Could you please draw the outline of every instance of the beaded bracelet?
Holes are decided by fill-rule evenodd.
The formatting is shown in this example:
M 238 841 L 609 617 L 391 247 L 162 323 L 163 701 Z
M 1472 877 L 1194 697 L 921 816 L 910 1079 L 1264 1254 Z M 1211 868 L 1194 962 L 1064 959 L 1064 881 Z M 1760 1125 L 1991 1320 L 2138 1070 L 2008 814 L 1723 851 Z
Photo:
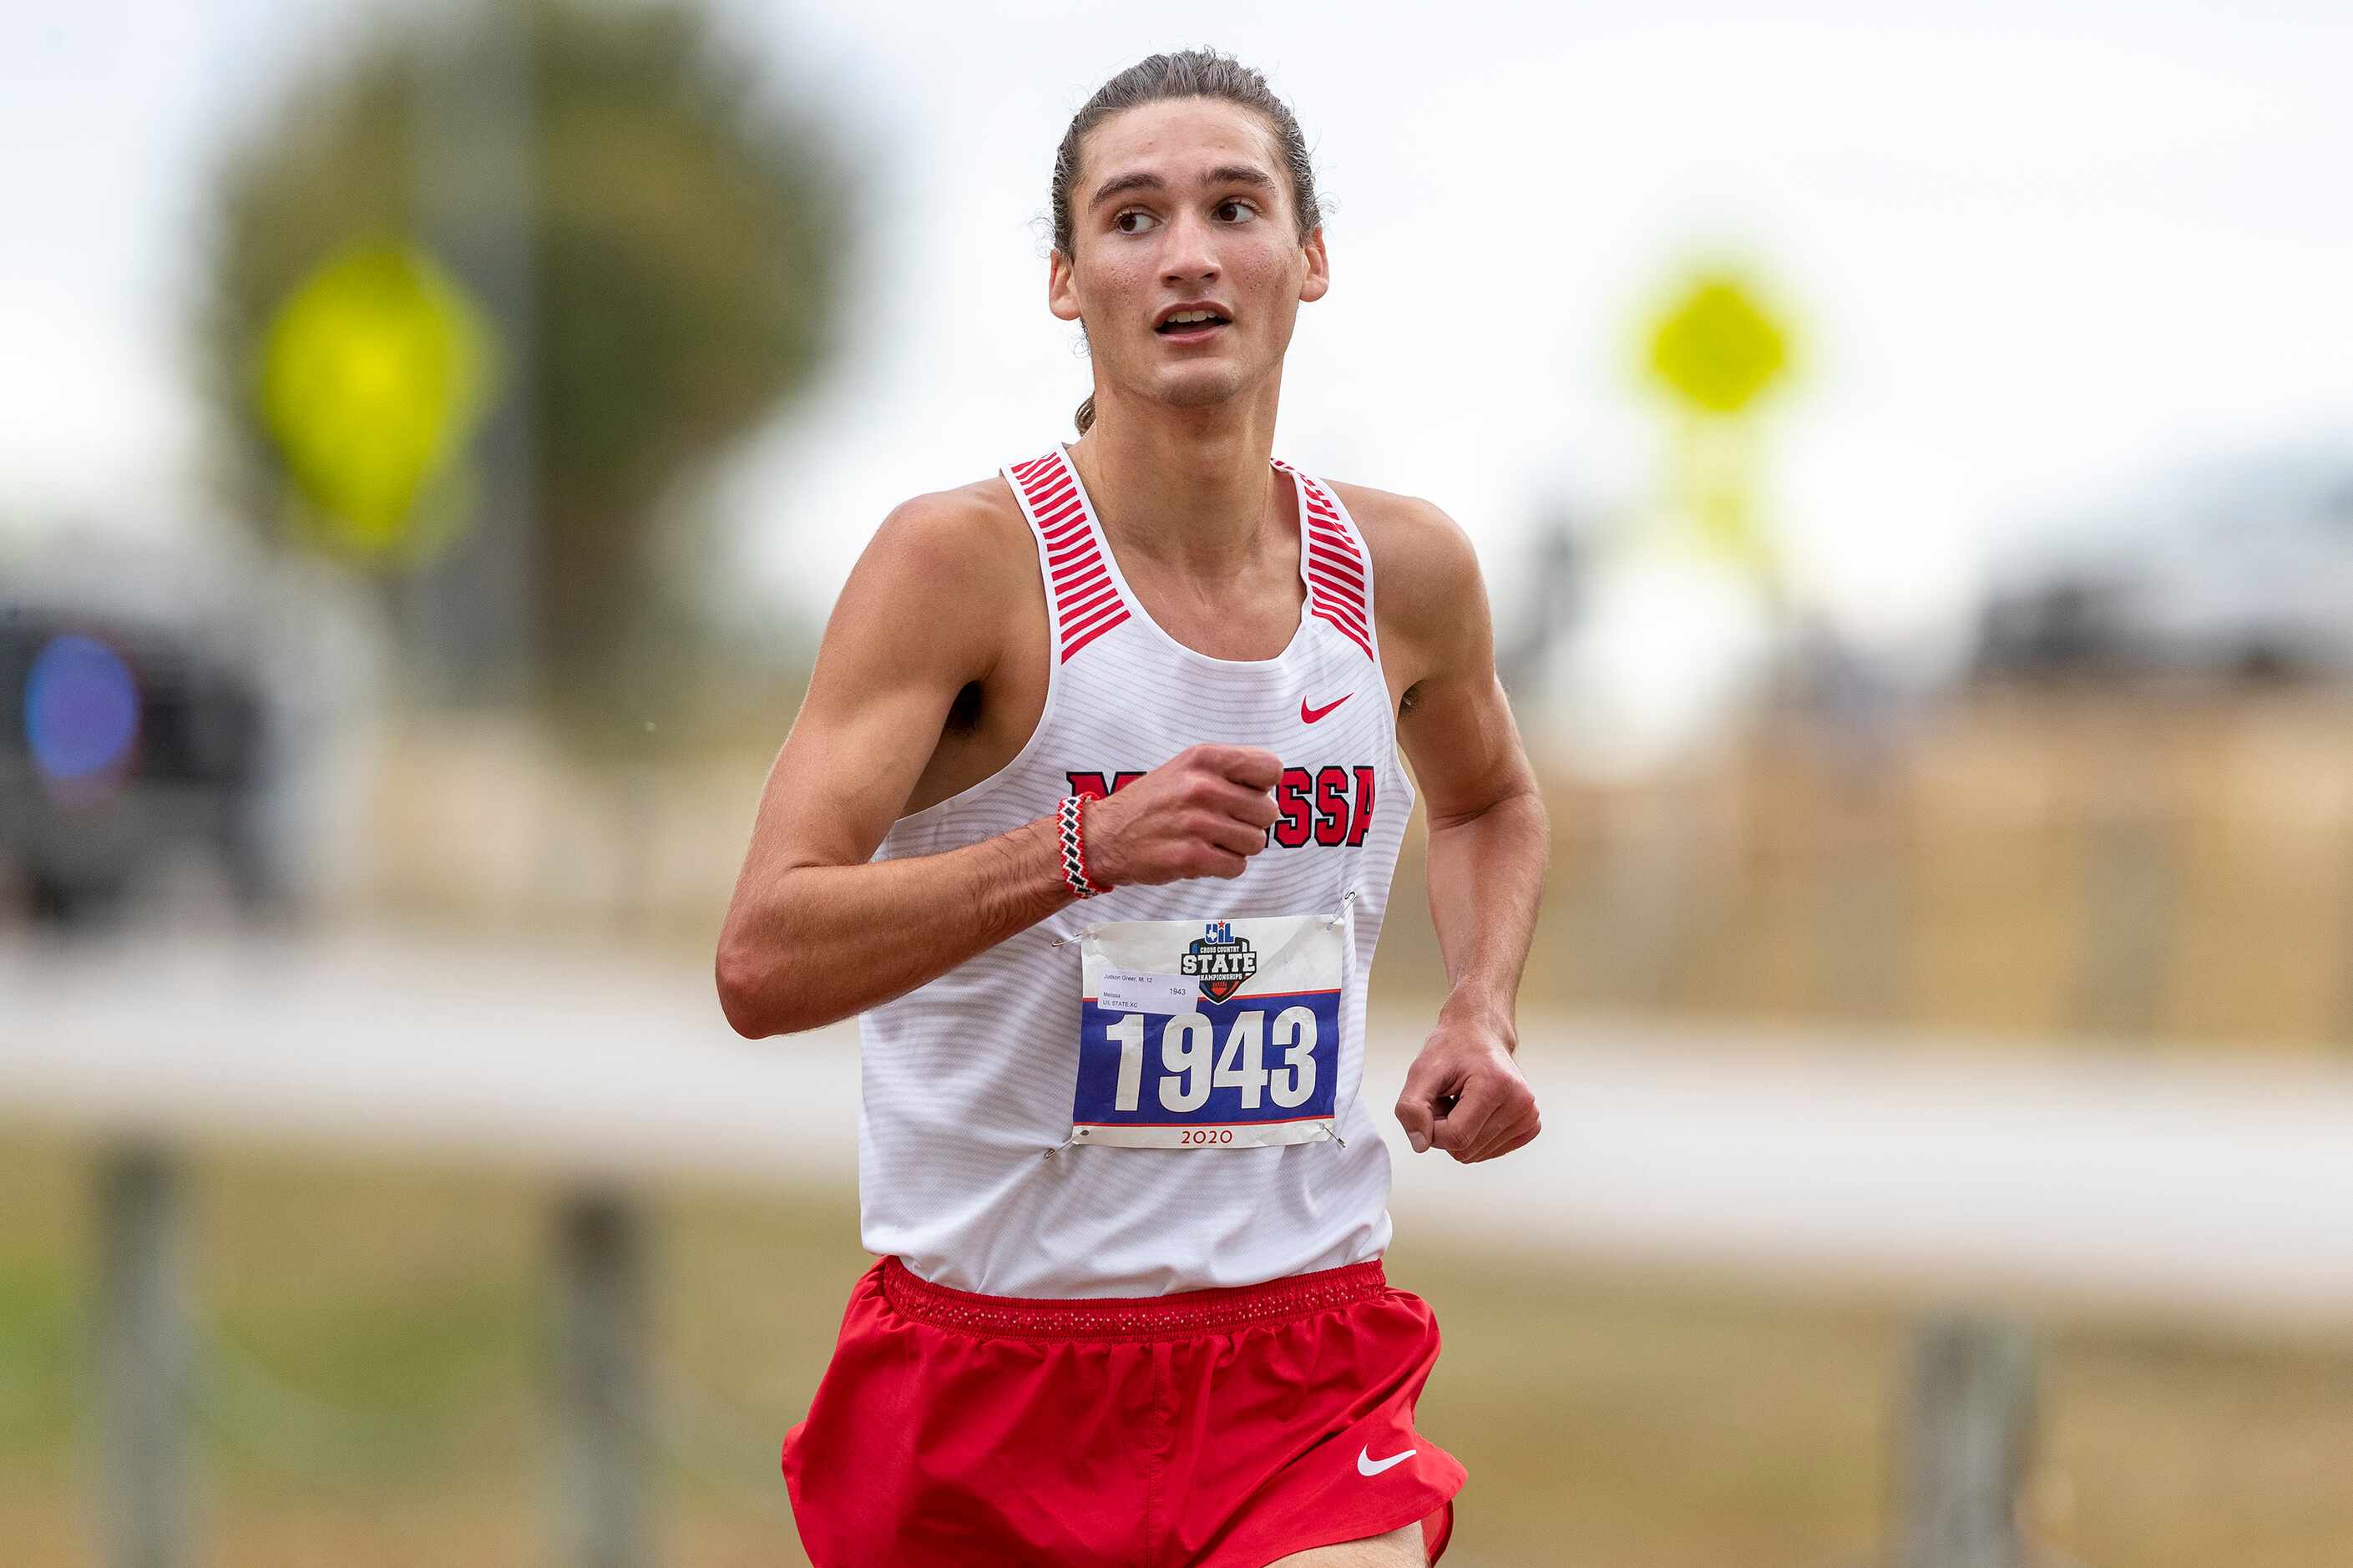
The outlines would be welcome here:
M 1082 830 L 1082 809 L 1088 797 L 1081 795 L 1065 796 L 1058 803 L 1058 837 L 1061 858 L 1063 880 L 1075 897 L 1082 899 L 1098 896 L 1112 889 L 1095 884 L 1089 877 Z

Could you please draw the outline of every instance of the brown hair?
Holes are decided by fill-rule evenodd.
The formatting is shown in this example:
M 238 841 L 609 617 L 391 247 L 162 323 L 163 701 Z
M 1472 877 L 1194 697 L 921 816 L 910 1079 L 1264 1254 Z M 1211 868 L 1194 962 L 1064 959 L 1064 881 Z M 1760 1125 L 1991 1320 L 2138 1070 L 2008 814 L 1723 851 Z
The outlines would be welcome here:
M 1074 116 L 1057 152 L 1050 190 L 1053 247 L 1066 258 L 1075 256 L 1071 205 L 1084 135 L 1104 121 L 1129 109 L 1161 100 L 1198 98 L 1222 100 L 1261 115 L 1271 131 L 1292 189 L 1299 237 L 1303 243 L 1322 221 L 1309 152 L 1293 110 L 1270 89 L 1261 73 L 1212 49 L 1152 55 L 1106 81 Z M 1095 419 L 1092 393 L 1076 410 L 1075 424 L 1083 436 Z

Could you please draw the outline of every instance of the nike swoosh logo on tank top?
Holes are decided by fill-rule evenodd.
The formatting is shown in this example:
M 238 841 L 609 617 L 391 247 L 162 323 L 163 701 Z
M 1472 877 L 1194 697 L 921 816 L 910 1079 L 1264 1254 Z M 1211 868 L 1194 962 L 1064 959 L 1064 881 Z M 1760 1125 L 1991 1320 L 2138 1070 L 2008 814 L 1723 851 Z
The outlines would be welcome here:
M 1303 723 L 1314 724 L 1335 710 L 1355 694 L 1351 692 L 1325 705 L 1311 709 L 1306 700 L 1303 697 L 1300 716 Z

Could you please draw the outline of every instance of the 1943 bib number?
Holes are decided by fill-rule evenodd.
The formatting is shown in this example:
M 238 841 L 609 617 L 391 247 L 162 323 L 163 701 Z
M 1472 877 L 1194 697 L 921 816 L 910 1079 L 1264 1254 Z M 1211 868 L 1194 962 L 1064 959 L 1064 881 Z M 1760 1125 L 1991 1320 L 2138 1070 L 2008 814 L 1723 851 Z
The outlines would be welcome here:
M 1073 1107 L 1073 1137 L 1077 1142 L 1151 1146 L 1252 1146 L 1320 1135 L 1312 1124 L 1332 1118 L 1337 1074 L 1339 991 L 1270 997 L 1236 996 L 1222 1005 L 1203 999 L 1195 1011 L 1160 1015 L 1104 1009 L 1092 997 L 1083 1004 L 1079 1071 Z
M 1321 1030 L 1314 1008 L 1295 1005 L 1282 1008 L 1273 1017 L 1271 1040 L 1282 1063 L 1272 1069 L 1266 1065 L 1267 1016 L 1263 1008 L 1246 1008 L 1235 1014 L 1220 1047 L 1209 1017 L 1198 1012 L 1151 1019 L 1159 1027 L 1159 1071 L 1155 1074 L 1156 1103 L 1166 1111 L 1191 1112 L 1203 1108 L 1214 1089 L 1234 1089 L 1240 1110 L 1257 1110 L 1266 1102 L 1286 1110 L 1304 1105 L 1315 1093 L 1318 1073 L 1315 1053 Z M 1113 1105 L 1120 1112 L 1139 1110 L 1146 1059 L 1147 1016 L 1130 1012 L 1107 1026 L 1104 1035 L 1121 1047 Z

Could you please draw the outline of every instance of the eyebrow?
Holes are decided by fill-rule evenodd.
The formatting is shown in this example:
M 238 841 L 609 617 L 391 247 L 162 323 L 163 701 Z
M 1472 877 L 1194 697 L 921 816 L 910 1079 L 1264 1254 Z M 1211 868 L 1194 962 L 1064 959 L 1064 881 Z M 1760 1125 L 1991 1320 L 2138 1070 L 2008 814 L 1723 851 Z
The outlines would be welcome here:
M 1114 176 L 1099 187 L 1088 203 L 1088 211 L 1092 211 L 1113 197 L 1136 190 L 1165 191 L 1167 184 L 1157 175 L 1149 172 L 1136 171 Z M 1219 165 L 1208 172 L 1205 183 L 1219 185 L 1237 184 L 1271 190 L 1274 183 L 1271 176 L 1255 165 L 1237 164 Z

